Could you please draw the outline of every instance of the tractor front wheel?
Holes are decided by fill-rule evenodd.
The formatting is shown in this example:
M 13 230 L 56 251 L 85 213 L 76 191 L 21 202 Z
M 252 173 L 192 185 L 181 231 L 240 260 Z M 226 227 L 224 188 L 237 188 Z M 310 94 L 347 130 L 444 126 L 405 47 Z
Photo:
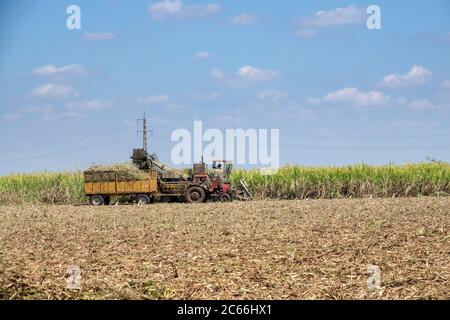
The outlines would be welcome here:
M 206 194 L 204 190 L 200 187 L 192 187 L 188 189 L 186 193 L 186 200 L 190 203 L 201 203 L 206 201 Z
M 219 196 L 219 201 L 223 203 L 226 202 L 232 202 L 233 199 L 232 199 L 231 195 L 227 193 L 224 193 Z

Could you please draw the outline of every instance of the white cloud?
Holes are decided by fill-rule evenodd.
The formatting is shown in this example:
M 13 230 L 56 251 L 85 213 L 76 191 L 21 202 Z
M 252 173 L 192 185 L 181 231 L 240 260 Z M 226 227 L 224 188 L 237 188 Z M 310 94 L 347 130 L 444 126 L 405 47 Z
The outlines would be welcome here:
M 43 98 L 71 98 L 75 97 L 79 95 L 79 94 L 80 93 L 70 86 L 66 85 L 58 84 L 46 84 L 39 86 L 32 90 L 31 93 L 32 95 Z
M 251 81 L 264 81 L 273 80 L 279 77 L 279 73 L 277 71 L 260 69 L 248 65 L 238 69 L 236 73 L 237 76 L 243 79 Z
M 220 5 L 215 3 L 208 4 L 204 5 L 190 5 L 184 6 L 181 0 L 165 0 L 152 4 L 149 8 L 149 12 L 152 18 L 156 20 L 163 20 L 172 18 L 175 19 L 181 19 L 190 18 L 205 17 L 212 14 L 217 13 L 220 9 Z
M 229 22 L 232 24 L 239 25 L 244 25 L 253 24 L 258 22 L 258 18 L 254 15 L 250 14 L 243 13 L 245 14 L 240 14 L 230 18 Z
M 427 99 L 423 99 L 421 100 L 416 100 L 412 101 L 408 104 L 408 108 L 412 110 L 418 111 L 431 110 L 435 109 L 437 107 Z
M 288 96 L 287 92 L 279 90 L 268 90 L 266 91 L 265 91 L 258 93 L 258 99 L 262 101 L 279 101 L 284 100 L 288 98 Z
M 116 36 L 114 33 L 110 32 L 99 33 L 93 32 L 85 32 L 82 37 L 83 37 L 84 40 L 91 41 L 104 41 L 113 40 L 117 37 Z
M 147 105 L 157 105 L 165 103 L 169 101 L 169 96 L 167 95 L 156 95 L 154 96 L 141 97 L 136 100 L 138 104 Z
M 226 76 L 221 70 L 217 69 L 211 69 L 211 78 L 215 81 L 223 85 L 232 86 L 250 85 L 252 84 L 274 80 L 280 78 L 279 71 L 262 69 L 256 68 L 248 65 L 240 68 L 236 71 L 234 76 Z
M 68 65 L 60 67 L 57 67 L 53 65 L 48 65 L 42 66 L 33 70 L 31 74 L 38 76 L 42 76 L 63 75 L 82 75 L 88 72 L 87 71 L 87 70 L 80 65 L 78 64 L 71 64 L 73 65 Z
M 445 89 L 449 89 L 450 91 L 450 80 L 446 80 L 442 82 L 441 82 L 439 86 L 441 87 L 439 88 Z
M 162 19 L 166 16 L 175 15 L 179 15 L 181 14 L 183 10 L 183 6 L 181 0 L 177 0 L 173 1 L 169 0 L 163 0 L 165 1 L 155 3 L 153 4 L 149 7 L 149 11 L 153 18 L 156 19 Z
M 316 33 L 315 29 L 319 28 L 330 27 L 336 27 L 348 25 L 361 23 L 365 21 L 366 17 L 365 9 L 354 5 L 350 5 L 344 8 L 338 8 L 330 10 L 321 10 L 310 16 L 306 17 L 302 17 L 299 19 L 297 24 L 299 29 L 296 34 L 302 37 L 313 37 Z
M 71 112 L 94 111 L 99 111 L 107 109 L 113 104 L 112 100 L 107 100 L 93 99 L 95 100 L 79 101 L 70 102 L 65 105 L 66 109 L 73 111 Z
M 349 6 L 344 8 L 338 8 L 331 10 L 323 10 L 317 11 L 314 15 L 300 19 L 300 24 L 304 26 L 313 28 L 316 27 L 322 27 L 337 26 L 360 23 L 366 20 L 366 13 L 364 8 L 361 8 L 354 5 Z
M 450 104 L 437 104 L 432 102 L 428 99 L 422 99 L 420 100 L 414 100 L 410 102 L 407 106 L 408 109 L 415 111 L 430 111 L 449 110 L 450 108 Z
M 321 98 L 315 99 L 310 99 L 310 103 L 313 104 L 329 103 L 338 104 L 350 104 L 350 105 L 366 107 L 367 106 L 378 106 L 386 104 L 390 98 L 381 92 L 377 91 L 371 91 L 367 92 L 361 91 L 353 87 L 338 90 L 330 93 Z
M 200 51 L 196 53 L 195 53 L 194 57 L 198 59 L 204 59 L 202 60 L 209 59 L 211 55 L 210 54 L 208 51 Z
M 381 82 L 382 86 L 391 88 L 408 87 L 412 87 L 420 85 L 425 83 L 432 77 L 432 73 L 424 67 L 416 65 L 413 65 L 410 71 L 404 75 L 400 74 L 391 74 L 384 77 Z
M 211 78 L 216 81 L 221 81 L 225 79 L 225 75 L 224 74 L 221 70 L 217 69 L 212 69 L 211 72 Z

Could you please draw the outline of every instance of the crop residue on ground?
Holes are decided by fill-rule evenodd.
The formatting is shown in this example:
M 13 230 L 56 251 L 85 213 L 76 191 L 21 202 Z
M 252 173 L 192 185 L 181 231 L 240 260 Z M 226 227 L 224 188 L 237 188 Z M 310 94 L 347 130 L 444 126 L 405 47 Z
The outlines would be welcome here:
M 0 206 L 0 299 L 31 299 L 36 298 L 65 299 L 70 298 L 95 299 L 320 299 L 450 299 L 450 198 L 423 197 L 398 199 L 356 199 L 289 201 L 258 201 L 243 203 L 190 205 L 186 204 L 158 204 L 146 206 L 111 206 L 105 207 L 73 206 Z M 67 267 L 76 265 L 82 269 L 81 290 L 67 290 Z M 367 285 L 369 265 L 380 266 L 381 289 L 369 289 Z

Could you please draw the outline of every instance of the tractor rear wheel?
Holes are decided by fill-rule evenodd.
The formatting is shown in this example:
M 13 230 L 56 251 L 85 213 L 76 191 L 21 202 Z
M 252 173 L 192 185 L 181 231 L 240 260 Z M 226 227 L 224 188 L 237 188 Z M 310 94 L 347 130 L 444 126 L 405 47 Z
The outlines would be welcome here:
M 141 194 L 136 197 L 136 203 L 139 205 L 143 205 L 151 203 L 149 202 L 151 201 L 149 196 L 145 194 Z
M 95 206 L 99 206 L 104 205 L 105 201 L 104 197 L 101 195 L 92 195 L 89 200 L 91 205 Z
M 190 203 L 201 203 L 206 201 L 206 194 L 203 188 L 199 187 L 192 187 L 188 189 L 186 193 L 186 200 Z
M 219 201 L 223 203 L 226 202 L 232 202 L 233 199 L 232 199 L 231 195 L 227 193 L 224 193 L 219 196 Z

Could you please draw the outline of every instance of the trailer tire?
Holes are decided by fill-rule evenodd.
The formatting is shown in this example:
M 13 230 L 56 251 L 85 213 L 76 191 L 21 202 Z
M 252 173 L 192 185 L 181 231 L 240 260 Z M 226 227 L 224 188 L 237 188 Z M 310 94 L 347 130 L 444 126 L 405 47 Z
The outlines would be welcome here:
M 186 193 L 186 200 L 190 203 L 202 203 L 206 201 L 206 194 L 203 188 L 196 186 L 189 188 Z
M 137 195 L 136 200 L 136 204 L 140 205 L 144 205 L 149 204 L 151 200 L 149 196 L 145 194 L 139 194 L 141 195 Z
M 89 199 L 90 204 L 94 206 L 99 206 L 104 205 L 105 201 L 104 197 L 101 195 L 91 195 Z
M 232 202 L 233 200 L 230 194 L 226 193 L 224 193 L 219 196 L 219 201 L 223 203 L 228 202 Z

